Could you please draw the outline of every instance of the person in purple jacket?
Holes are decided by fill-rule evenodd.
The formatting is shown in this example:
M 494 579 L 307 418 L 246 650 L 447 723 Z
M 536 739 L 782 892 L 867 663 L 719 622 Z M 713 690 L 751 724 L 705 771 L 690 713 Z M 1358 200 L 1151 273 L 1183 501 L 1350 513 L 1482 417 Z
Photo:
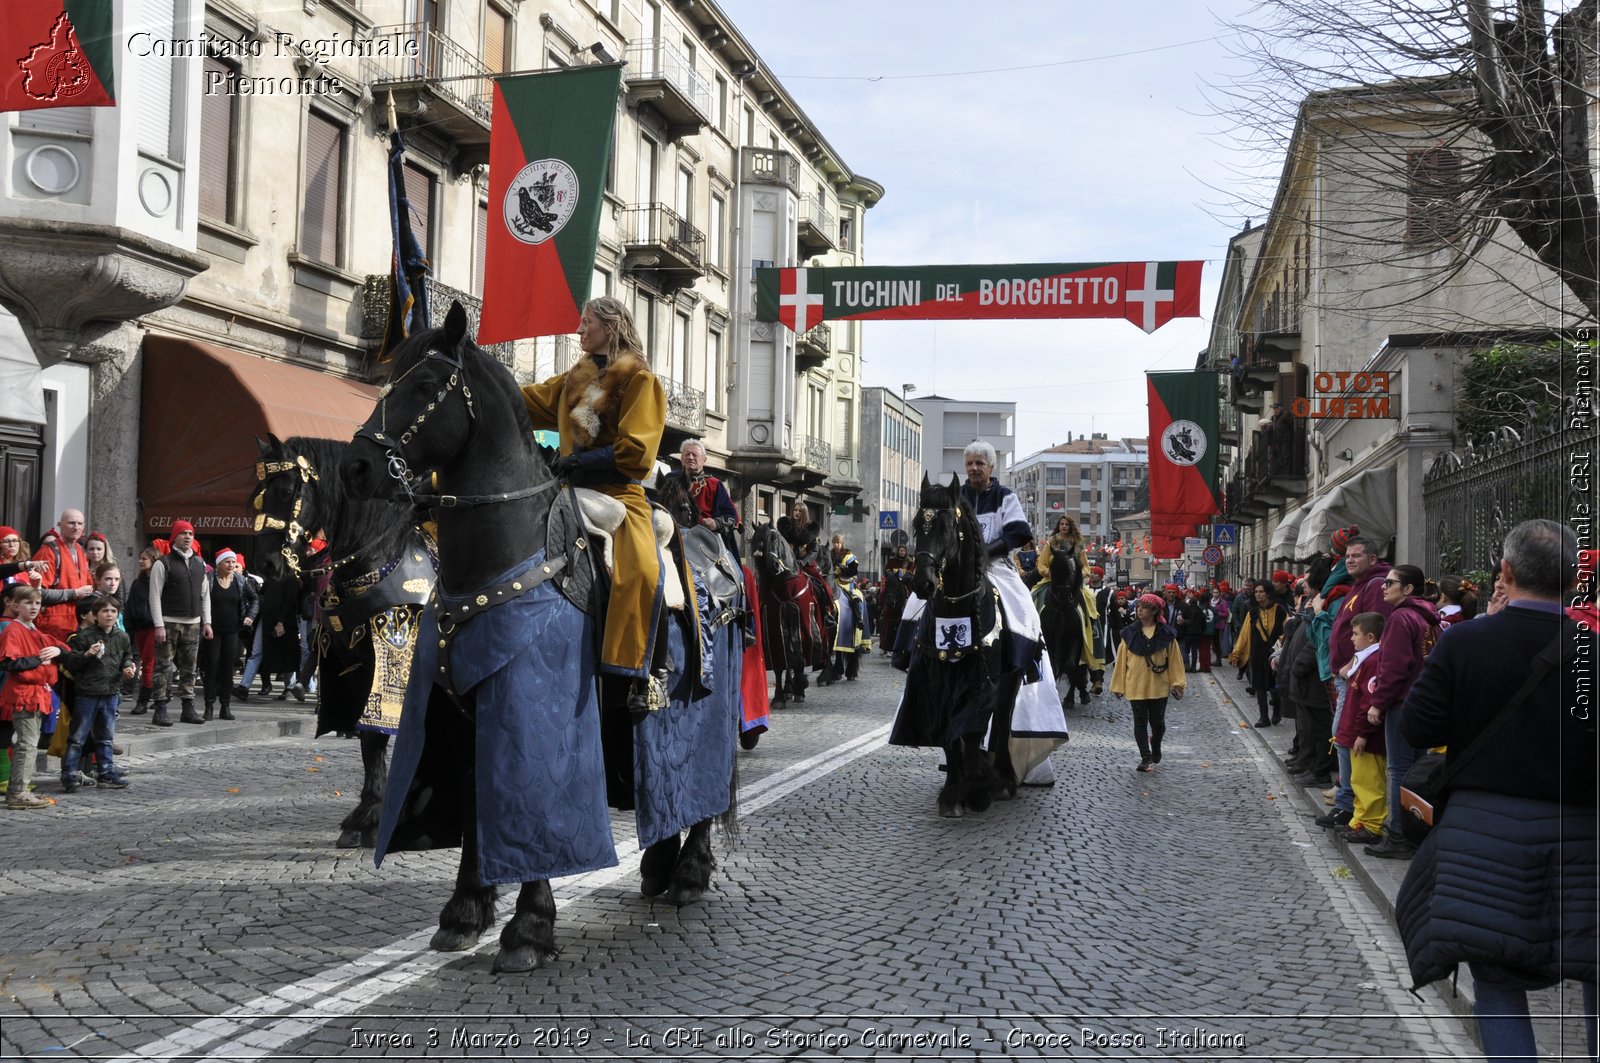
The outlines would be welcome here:
M 1368 699 L 1369 713 L 1374 723 L 1382 722 L 1387 753 L 1387 817 L 1382 841 L 1365 849 L 1369 855 L 1391 859 L 1407 859 L 1415 853 L 1415 846 L 1404 837 L 1401 827 L 1400 784 L 1418 756 L 1418 750 L 1405 741 L 1399 730 L 1399 709 L 1439 636 L 1441 627 L 1434 605 L 1424 597 L 1425 575 L 1417 566 L 1406 564 L 1391 568 L 1382 582 L 1384 601 L 1391 609 L 1383 633 L 1374 688 Z

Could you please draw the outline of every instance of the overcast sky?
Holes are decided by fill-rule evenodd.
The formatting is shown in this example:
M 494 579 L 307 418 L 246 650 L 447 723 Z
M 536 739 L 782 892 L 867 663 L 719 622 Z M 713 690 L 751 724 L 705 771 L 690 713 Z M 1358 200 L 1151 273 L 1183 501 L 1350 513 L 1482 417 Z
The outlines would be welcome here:
M 851 170 L 882 183 L 886 197 L 865 216 L 865 265 L 1204 259 L 1201 319 L 1177 319 L 1148 336 L 1126 321 L 864 322 L 864 383 L 966 399 L 1016 401 L 1018 458 L 1078 434 L 1146 435 L 1145 370 L 1189 370 L 1205 344 L 1227 241 L 1242 227 L 1246 209 L 1230 201 L 1239 156 L 1202 92 L 1238 68 L 1221 41 L 1220 17 L 1235 17 L 1248 6 L 1240 0 L 1220 0 L 1209 7 L 1178 0 L 1107 5 L 1059 0 L 997 0 L 981 5 L 935 0 L 809 0 L 802 5 L 756 0 L 719 1 Z

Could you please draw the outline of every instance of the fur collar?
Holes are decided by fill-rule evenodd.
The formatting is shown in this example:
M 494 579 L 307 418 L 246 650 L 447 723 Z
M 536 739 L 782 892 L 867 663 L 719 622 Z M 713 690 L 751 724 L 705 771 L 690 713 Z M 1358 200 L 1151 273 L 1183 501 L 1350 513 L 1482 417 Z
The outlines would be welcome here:
M 573 450 L 594 446 L 601 435 L 602 426 L 616 413 L 633 376 L 649 368 L 640 356 L 631 352 L 623 352 L 610 359 L 603 375 L 592 357 L 585 356 L 569 371 L 563 389 L 563 402 L 572 431 Z

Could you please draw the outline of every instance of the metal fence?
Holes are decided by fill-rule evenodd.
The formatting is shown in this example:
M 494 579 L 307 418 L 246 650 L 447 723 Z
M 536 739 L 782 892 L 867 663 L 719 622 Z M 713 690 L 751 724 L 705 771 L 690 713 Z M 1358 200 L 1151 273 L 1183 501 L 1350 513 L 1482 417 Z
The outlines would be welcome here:
M 1424 477 L 1423 506 L 1428 533 L 1426 571 L 1431 576 L 1496 570 L 1504 537 L 1516 525 L 1531 518 L 1547 518 L 1573 524 L 1583 539 L 1597 500 L 1593 471 L 1595 432 L 1550 425 L 1523 438 L 1511 428 L 1501 428 L 1486 438 L 1472 441 L 1459 452 L 1444 452 L 1435 459 Z

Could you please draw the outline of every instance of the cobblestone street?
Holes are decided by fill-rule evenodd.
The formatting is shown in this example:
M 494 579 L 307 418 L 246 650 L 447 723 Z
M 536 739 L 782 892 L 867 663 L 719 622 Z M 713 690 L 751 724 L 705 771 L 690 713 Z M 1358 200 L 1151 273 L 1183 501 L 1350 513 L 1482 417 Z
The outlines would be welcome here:
M 1161 769 L 1138 775 L 1127 706 L 1106 695 L 1068 712 L 1074 738 L 1054 756 L 1059 782 L 958 820 L 937 817 L 938 754 L 884 746 L 901 676 L 874 655 L 859 682 L 813 689 L 803 708 L 780 711 L 756 750 L 740 754 L 742 834 L 717 840 L 718 866 L 707 901 L 682 910 L 639 898 L 631 818 L 615 818 L 622 867 L 557 883 L 559 960 L 527 977 L 491 975 L 494 932 L 476 953 L 443 955 L 425 949 L 454 870 L 455 854 L 403 855 L 374 871 L 368 851 L 338 851 L 331 843 L 360 783 L 356 743 L 293 737 L 129 755 L 130 790 L 62 796 L 47 773 L 38 785 L 57 807 L 8 815 L 1 1014 L 6 1058 L 316 1059 L 443 1056 L 600 1057 L 653 1059 L 794 1057 L 1440 1059 L 1476 1052 L 1464 1025 L 1434 994 L 1412 998 L 1397 935 L 1339 858 L 1293 807 L 1264 745 L 1238 725 L 1210 676 L 1193 676 L 1190 696 L 1172 708 Z

